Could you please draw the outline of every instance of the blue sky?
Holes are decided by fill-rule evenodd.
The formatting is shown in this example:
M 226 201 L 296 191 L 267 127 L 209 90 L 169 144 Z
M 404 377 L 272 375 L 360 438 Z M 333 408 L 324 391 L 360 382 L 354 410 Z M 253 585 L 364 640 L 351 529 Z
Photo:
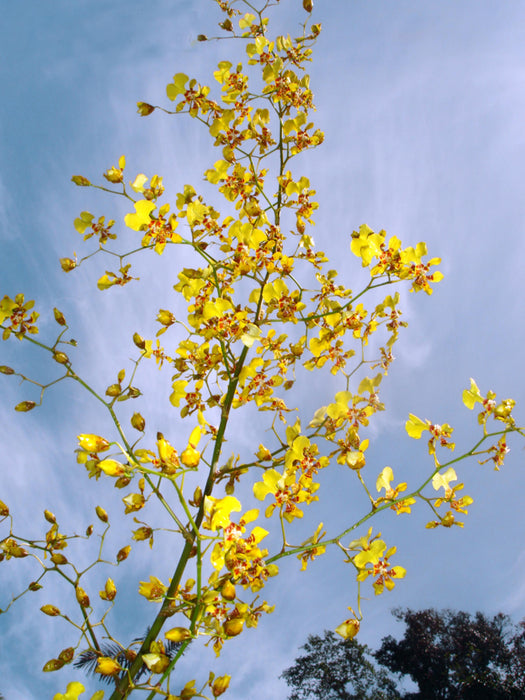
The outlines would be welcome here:
M 468 448 L 477 436 L 475 417 L 461 404 L 461 393 L 472 375 L 481 388 L 518 400 L 517 418 L 524 424 L 523 347 L 523 217 L 525 78 L 522 37 L 525 9 L 521 2 L 400 0 L 318 2 L 312 18 L 323 25 L 311 70 L 317 124 L 327 135 L 324 145 L 298 162 L 318 193 L 315 241 L 338 265 L 344 281 L 351 285 L 361 271 L 349 248 L 349 234 L 363 222 L 397 236 L 408 246 L 425 239 L 431 254 L 442 257 L 445 277 L 431 298 L 405 294 L 403 308 L 410 325 L 393 351 L 397 359 L 381 389 L 387 408 L 371 430 L 370 469 L 377 473 L 387 464 L 412 483 L 430 469 L 424 445 L 408 440 L 402 428 L 409 412 L 456 428 L 457 449 Z M 157 309 L 172 307 L 177 260 L 163 260 L 155 276 L 126 295 L 93 289 L 103 263 L 89 264 L 66 277 L 57 260 L 83 248 L 71 222 L 83 209 L 117 218 L 128 211 L 120 203 L 69 182 L 79 172 L 95 180 L 125 152 L 131 171 L 164 174 L 168 197 L 186 183 L 201 184 L 203 170 L 216 159 L 205 133 L 185 119 L 156 114 L 142 120 L 136 113 L 136 100 L 166 105 L 165 87 L 175 72 L 184 72 L 208 83 L 219 59 L 243 60 L 240 44 L 195 42 L 197 33 L 214 34 L 213 3 L 155 0 L 149 3 L 55 0 L 45 3 L 6 4 L 1 28 L 0 189 L 1 296 L 22 291 L 40 304 L 42 338 L 55 330 L 47 309 L 62 309 L 79 344 L 77 366 L 96 383 L 108 385 L 133 353 L 130 337 L 134 330 L 153 336 Z M 397 561 L 407 567 L 407 576 L 392 592 L 365 603 L 361 640 L 375 646 L 384 635 L 398 630 L 389 610 L 394 606 L 447 607 L 525 617 L 525 557 L 522 503 L 525 481 L 522 445 L 513 445 L 501 474 L 474 462 L 460 469 L 465 491 L 476 499 L 463 530 L 425 531 L 426 513 L 419 507 L 412 516 L 386 517 L 373 526 L 398 547 Z M 91 521 L 94 502 L 118 510 L 118 495 L 86 480 L 74 459 L 75 437 L 80 432 L 104 433 L 106 424 L 86 398 L 68 386 L 49 393 L 42 410 L 16 415 L 11 408 L 30 391 L 4 376 L 0 396 L 0 438 L 3 444 L 1 497 L 23 523 L 45 527 L 41 512 L 52 506 L 66 528 L 80 531 Z M 276 612 L 228 646 L 216 665 L 207 650 L 189 652 L 180 673 L 186 681 L 197 667 L 232 674 L 231 699 L 286 698 L 286 688 L 277 676 L 291 663 L 306 635 L 337 626 L 354 600 L 354 577 L 333 552 L 301 574 L 293 564 L 266 590 L 266 598 L 277 605 Z M 76 676 L 70 669 L 43 677 L 35 669 L 70 642 L 69 631 L 60 621 L 44 618 L 37 608 L 61 594 L 52 587 L 23 600 L 0 619 L 3 651 L 0 661 L 1 692 L 10 700 L 52 696 Z M 335 470 L 323 485 L 326 501 L 312 508 L 312 524 L 323 519 L 334 524 L 361 513 L 351 485 Z M 159 539 L 160 560 L 153 571 L 145 549 L 136 546 L 128 567 L 114 574 L 131 602 L 145 572 L 170 576 L 169 541 Z M 188 430 L 162 400 L 145 399 L 151 426 L 186 438 Z M 39 356 L 13 341 L 0 345 L 0 363 L 38 372 Z M 333 398 L 335 382 L 305 386 L 301 400 L 305 417 Z M 299 1 L 283 0 L 275 15 L 275 31 L 294 33 L 303 16 Z M 2 563 L 2 604 L 23 579 L 21 566 L 12 561 Z M 139 601 L 136 615 L 118 621 L 123 636 L 140 633 L 148 607 Z M 242 448 L 261 438 L 251 425 L 243 425 Z M 145 376 L 152 393 L 163 385 L 154 371 Z M 52 376 L 53 368 L 43 365 L 42 376 Z M 148 260 L 141 271 L 147 278 Z

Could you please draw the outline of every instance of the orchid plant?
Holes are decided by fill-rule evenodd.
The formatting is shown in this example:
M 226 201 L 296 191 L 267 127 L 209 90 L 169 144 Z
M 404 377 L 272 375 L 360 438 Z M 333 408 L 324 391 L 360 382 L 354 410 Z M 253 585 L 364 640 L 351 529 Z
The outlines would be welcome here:
M 211 202 L 191 184 L 168 197 L 160 174 L 128 173 L 125 156 L 105 171 L 102 184 L 76 174 L 73 183 L 125 199 L 129 206 L 122 223 L 83 210 L 73 224 L 90 249 L 82 257 L 61 258 L 64 272 L 105 259 L 97 285 L 102 291 L 137 283 L 132 266 L 136 255 L 150 255 L 150 274 L 155 275 L 155 256 L 173 256 L 174 291 L 188 310 L 183 318 L 171 309 L 158 309 L 156 338 L 145 339 L 138 330 L 128 341 L 136 356 L 129 370 L 122 369 L 103 391 L 89 384 L 75 368 L 65 315 L 55 307 L 56 339 L 38 340 L 38 312 L 22 293 L 0 301 L 0 321 L 4 341 L 33 343 L 57 365 L 57 376 L 46 384 L 3 365 L 0 372 L 32 385 L 38 396 L 20 401 L 14 410 L 27 413 L 43 403 L 46 392 L 59 381 L 74 381 L 108 418 L 106 434 L 80 433 L 75 460 L 88 478 L 123 491 L 121 518 L 130 519 L 129 542 L 117 552 L 108 551 L 109 514 L 93 503 L 98 522 L 85 531 L 86 547 L 96 540 L 96 554 L 88 568 L 67 556 L 71 535 L 63 533 L 51 508 L 43 513 L 49 528 L 39 539 L 21 531 L 8 505 L 0 501 L 0 560 L 31 558 L 37 573 L 24 591 L 15 593 L 3 613 L 26 592 L 41 589 L 54 573 L 78 603 L 76 620 L 49 601 L 41 612 L 71 625 L 71 646 L 57 651 L 42 670 L 54 672 L 82 657 L 91 659 L 100 678 L 112 684 L 111 700 L 126 698 L 139 691 L 151 698 L 217 697 L 227 690 L 230 676 L 173 681 L 172 672 L 188 644 L 206 641 L 218 656 L 225 643 L 257 625 L 276 606 L 262 597 L 268 580 L 285 573 L 295 558 L 301 570 L 331 547 L 338 547 L 355 581 L 355 600 L 336 631 L 345 638 L 353 637 L 361 627 L 363 592 L 371 588 L 376 595 L 392 589 L 407 572 L 396 560 L 396 550 L 371 523 L 377 514 L 388 509 L 405 516 L 420 502 L 431 510 L 428 528 L 458 526 L 472 501 L 458 481 L 456 466 L 469 457 L 502 466 L 509 434 L 525 435 L 513 418 L 514 401 L 482 393 L 473 380 L 462 396 L 467 409 L 479 409 L 480 436 L 470 450 L 453 458 L 452 427 L 409 415 L 405 430 L 413 439 L 428 438 L 429 469 L 416 485 L 397 481 L 390 465 L 377 470 L 367 464 L 367 426 L 383 408 L 379 388 L 394 359 L 392 350 L 403 328 L 399 285 L 430 295 L 442 276 L 423 242 L 406 248 L 398 238 L 362 225 L 348 235 L 349 251 L 369 276 L 357 292 L 346 287 L 311 235 L 317 204 L 315 188 L 295 164 L 296 157 L 322 145 L 324 134 L 313 122 L 314 101 L 307 68 L 322 26 L 311 22 L 312 2 L 305 0 L 301 35 L 270 37 L 268 10 L 280 1 L 214 0 L 221 15 L 221 38 L 232 36 L 235 56 L 218 64 L 209 87 L 179 72 L 167 86 L 167 107 L 138 102 L 139 115 L 146 117 L 156 111 L 191 118 L 210 138 L 217 155 L 203 176 L 216 193 Z M 171 578 L 135 582 L 137 593 L 152 603 L 148 633 L 128 646 L 111 630 L 111 621 L 122 614 L 110 567 L 125 565 L 132 546 L 154 545 L 154 536 L 166 516 L 171 522 L 170 536 L 176 540 Z M 311 503 L 330 496 L 320 488 L 320 472 L 344 468 L 363 497 L 363 509 L 339 531 L 313 521 L 308 538 L 297 543 L 296 520 L 308 518 Z M 139 387 L 141 367 L 150 361 L 169 374 L 169 408 L 180 426 L 174 436 L 151 432 L 147 416 L 136 410 L 127 425 L 120 419 L 123 403 L 147 397 L 147 388 Z M 332 401 L 306 416 L 299 409 L 300 381 L 309 372 L 330 374 L 341 383 Z M 256 411 L 266 438 L 246 458 L 237 447 L 232 415 L 247 410 Z M 75 680 L 55 700 L 76 700 L 85 687 Z M 178 266 L 180 245 L 193 255 L 192 267 Z M 99 591 L 88 590 L 85 579 L 99 571 Z M 101 700 L 105 691 L 100 689 L 91 700 Z

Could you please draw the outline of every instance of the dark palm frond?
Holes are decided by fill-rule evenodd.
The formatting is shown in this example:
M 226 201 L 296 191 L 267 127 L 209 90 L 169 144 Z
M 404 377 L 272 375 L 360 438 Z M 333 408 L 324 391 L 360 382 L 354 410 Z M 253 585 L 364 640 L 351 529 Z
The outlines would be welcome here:
M 74 662 L 74 667 L 85 670 L 86 674 L 94 674 L 98 659 L 101 654 L 93 649 L 89 649 L 81 652 L 78 658 Z
M 129 669 L 135 659 L 135 654 L 115 643 L 107 643 L 100 646 L 100 651 L 93 649 L 89 649 L 82 651 L 74 663 L 75 668 L 83 669 L 87 674 L 95 674 L 96 669 L 99 657 L 109 657 L 115 660 L 125 669 Z M 164 652 L 171 660 L 176 655 L 183 643 L 179 642 L 167 641 L 164 645 Z M 135 680 L 139 679 L 149 671 L 144 663 L 138 672 L 135 676 Z M 139 648 L 147 634 L 148 630 L 144 636 L 135 638 L 131 644 Z M 101 676 L 100 678 L 103 682 L 110 683 L 114 679 L 110 676 Z M 1 694 L 0 700 L 3 700 Z
M 164 653 L 171 659 L 174 657 L 183 644 L 183 642 L 174 642 L 170 640 L 164 643 Z M 149 631 L 149 628 L 146 633 L 143 637 L 134 638 L 133 643 L 138 645 L 143 643 L 144 639 Z
M 93 649 L 89 649 L 82 651 L 77 659 L 74 663 L 74 667 L 82 669 L 88 674 L 95 674 L 96 669 L 99 657 L 109 657 L 117 661 L 123 668 L 129 668 L 135 657 L 131 658 L 129 652 L 116 643 L 108 643 L 101 645 L 100 651 Z M 99 676 L 103 682 L 110 683 L 112 680 L 112 676 Z M 147 669 L 144 664 L 135 678 L 140 678 Z

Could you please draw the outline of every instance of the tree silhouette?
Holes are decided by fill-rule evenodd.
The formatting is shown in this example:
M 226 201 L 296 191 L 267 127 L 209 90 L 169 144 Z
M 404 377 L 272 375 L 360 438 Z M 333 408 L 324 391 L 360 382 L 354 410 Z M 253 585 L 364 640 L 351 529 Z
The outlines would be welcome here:
M 309 635 L 308 640 L 302 647 L 307 653 L 296 659 L 293 665 L 280 675 L 293 689 L 287 700 L 388 700 L 396 698 L 407 700 L 525 700 L 525 619 L 516 626 L 508 616 L 500 613 L 491 618 L 479 612 L 474 615 L 460 611 L 426 609 L 418 611 L 397 609 L 393 611 L 394 616 L 406 624 L 404 635 L 400 641 L 389 635 L 383 638 L 379 650 L 374 652 L 354 639 L 341 639 L 331 632 L 325 632 L 323 636 Z M 401 691 L 391 674 L 410 677 L 418 686 L 418 692 Z
M 340 639 L 332 631 L 325 631 L 323 636 L 309 635 L 308 640 L 301 648 L 305 650 L 306 654 L 297 658 L 294 665 L 284 671 L 281 676 L 293 690 L 288 700 L 302 700 L 308 698 L 318 698 L 322 700 L 394 700 L 401 697 L 395 688 L 395 684 L 386 671 L 378 669 L 374 663 L 369 648 L 352 639 Z
M 525 626 L 523 621 L 517 628 L 508 616 L 499 613 L 491 619 L 478 611 L 474 616 L 464 612 L 427 610 L 415 611 L 408 609 L 394 611 L 395 617 L 407 624 L 402 640 L 397 640 L 390 636 L 383 639 L 380 649 L 375 653 L 375 658 L 394 673 L 410 676 L 420 690 L 405 696 L 412 699 L 439 700 L 505 700 L 525 697 Z

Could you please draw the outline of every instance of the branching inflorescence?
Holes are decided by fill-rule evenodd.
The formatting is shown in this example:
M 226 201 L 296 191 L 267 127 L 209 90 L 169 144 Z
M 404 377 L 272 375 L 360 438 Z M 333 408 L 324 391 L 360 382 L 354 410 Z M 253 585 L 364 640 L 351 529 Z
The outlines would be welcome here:
M 302 36 L 267 38 L 269 1 L 257 10 L 248 2 L 215 0 L 224 14 L 221 29 L 244 43 L 247 67 L 222 60 L 214 73 L 216 92 L 179 72 L 166 88 L 173 110 L 138 102 L 139 115 L 147 116 L 157 110 L 190 116 L 203 126 L 222 155 L 204 174 L 228 213 L 222 214 L 189 184 L 167 203 L 161 176 L 138 173 L 127 185 L 125 157 L 103 174 L 107 184 L 97 185 L 82 175 L 73 176 L 73 183 L 125 197 L 131 203 L 123 224 L 137 235 L 135 247 L 123 253 L 110 250 L 118 236 L 116 222 L 83 211 L 73 224 L 84 239 L 99 246 L 81 258 L 61 258 L 66 273 L 100 254 L 118 262 L 97 280 L 100 291 L 133 282 L 132 257 L 147 250 L 165 256 L 182 245 L 192 249 L 196 266 L 179 269 L 174 289 L 188 307 L 183 321 L 168 309 L 159 309 L 157 339 L 145 340 L 137 331 L 132 338 L 138 353 L 129 381 L 123 369 L 102 395 L 79 376 L 66 352 L 68 324 L 61 310 L 53 310 L 60 332 L 53 344 L 36 341 L 38 315 L 22 294 L 0 301 L 0 321 L 4 336 L 36 344 L 62 368 L 61 375 L 44 385 L 4 365 L 0 371 L 40 387 L 39 401 L 23 400 L 15 408 L 23 413 L 36 408 L 51 385 L 68 378 L 81 385 L 108 415 L 111 438 L 87 433 L 78 436 L 77 462 L 85 467 L 89 478 L 105 479 L 109 487 L 132 490 L 123 497 L 124 514 L 148 513 L 131 532 L 130 542 L 153 542 L 156 501 L 172 521 L 172 535 L 181 541 L 171 580 L 136 581 L 139 595 L 156 604 L 147 634 L 127 647 L 111 635 L 109 612 L 118 602 L 116 583 L 103 575 L 99 596 L 108 606 L 98 620 L 82 581 L 89 570 L 125 563 L 132 543 L 105 559 L 109 515 L 97 505 L 100 543 L 96 560 L 80 569 L 65 554 L 71 537 L 62 534 L 52 511 L 43 514 L 50 527 L 41 541 L 17 534 L 8 506 L 0 501 L 0 515 L 8 531 L 2 535 L 0 559 L 33 557 L 40 568 L 39 576 L 10 601 L 42 587 L 44 578 L 53 571 L 71 586 L 80 611 L 76 621 L 52 604 L 42 606 L 42 613 L 68 621 L 77 632 L 76 642 L 44 665 L 47 672 L 73 662 L 91 664 L 102 677 L 115 683 L 110 699 L 129 697 L 134 690 L 149 691 L 148 698 L 217 697 L 228 688 L 229 676 L 209 676 L 200 689 L 192 678 L 182 689 L 170 687 L 170 674 L 190 641 L 205 638 L 219 655 L 223 644 L 256 624 L 274 605 L 259 598 L 269 578 L 279 575 L 279 561 L 295 556 L 303 569 L 330 546 L 339 546 L 357 579 L 357 604 L 336 630 L 345 638 L 357 634 L 361 618 L 361 586 L 369 582 L 377 595 L 405 576 L 405 568 L 391 562 L 396 552 L 367 522 L 383 509 L 408 514 L 419 499 L 433 511 L 428 528 L 457 525 L 473 499 L 463 494 L 454 466 L 466 457 L 481 456 L 499 468 L 507 451 L 508 433 L 524 434 L 512 418 L 513 401 L 482 394 L 473 380 L 462 396 L 468 409 L 480 404 L 481 437 L 471 449 L 457 458 L 442 460 L 453 448 L 451 427 L 410 416 L 405 429 L 416 440 L 427 432 L 431 467 L 418 487 L 396 482 L 391 466 L 368 476 L 364 430 L 382 407 L 379 386 L 393 359 L 392 350 L 402 326 L 399 292 L 391 292 L 368 309 L 363 306 L 371 291 L 401 283 L 429 295 L 442 275 L 434 269 L 440 259 L 427 259 L 425 243 L 403 249 L 401 241 L 363 225 L 351 234 L 350 250 L 369 271 L 369 281 L 357 294 L 340 283 L 325 254 L 315 248 L 310 229 L 318 205 L 309 179 L 293 170 L 293 158 L 323 143 L 323 133 L 312 123 L 313 97 L 306 69 L 321 26 L 304 24 Z M 170 402 L 190 428 L 188 443 L 175 448 L 163 434 L 146 446 L 146 420 L 138 411 L 131 417 L 131 428 L 142 436 L 137 441 L 119 421 L 120 402 L 143 395 L 135 383 L 142 362 L 149 360 L 172 370 Z M 319 499 L 319 472 L 343 465 L 353 472 L 369 506 L 341 532 L 327 533 L 322 523 L 312 526 L 313 534 L 300 544 L 292 544 L 294 521 L 308 514 L 308 505 Z M 341 389 L 303 425 L 293 402 L 296 374 L 308 371 L 329 372 L 341 380 Z M 234 451 L 225 462 L 224 443 L 235 444 L 231 415 L 251 403 L 272 430 L 273 444 L 260 444 L 247 463 Z M 240 483 L 249 483 L 254 498 L 265 506 L 244 508 L 234 494 Z M 272 528 L 279 534 L 279 545 L 270 552 L 263 543 Z M 84 686 L 74 681 L 59 698 L 77 698 Z M 188 493 L 188 473 L 201 481 Z M 83 537 L 89 541 L 95 529 L 91 525 Z

